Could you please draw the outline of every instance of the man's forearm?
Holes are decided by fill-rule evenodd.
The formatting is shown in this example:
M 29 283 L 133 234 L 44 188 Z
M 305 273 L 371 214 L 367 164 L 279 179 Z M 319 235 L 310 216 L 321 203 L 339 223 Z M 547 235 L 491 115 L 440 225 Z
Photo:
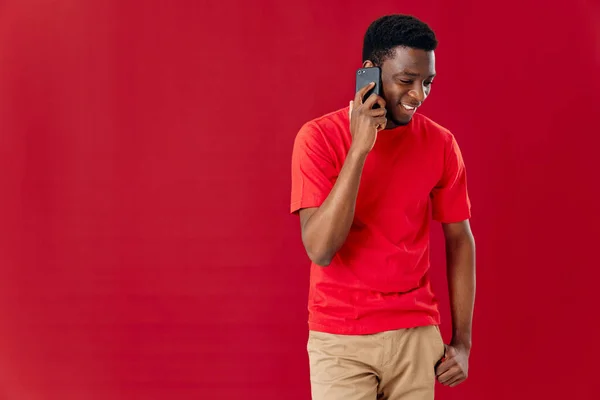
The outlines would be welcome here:
M 362 172 L 367 155 L 366 153 L 351 150 L 348 154 L 337 180 L 328 196 L 321 206 L 310 217 L 303 230 L 303 242 L 310 258 L 318 264 L 324 266 L 328 265 L 335 254 L 343 244 L 347 237 L 354 218 L 356 202 Z
M 469 231 L 456 237 L 446 237 L 447 273 L 453 329 L 452 334 L 452 345 L 462 346 L 470 351 L 472 341 L 471 337 L 473 312 L 476 287 L 475 256 L 475 243 L 472 235 Z

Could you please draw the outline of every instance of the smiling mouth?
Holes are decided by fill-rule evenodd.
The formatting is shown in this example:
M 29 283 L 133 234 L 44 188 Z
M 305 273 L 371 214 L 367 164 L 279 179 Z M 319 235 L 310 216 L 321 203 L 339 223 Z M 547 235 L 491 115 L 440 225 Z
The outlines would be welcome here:
M 402 104 L 402 106 L 405 110 L 409 111 L 413 111 L 416 110 L 417 106 L 412 106 L 404 104 Z

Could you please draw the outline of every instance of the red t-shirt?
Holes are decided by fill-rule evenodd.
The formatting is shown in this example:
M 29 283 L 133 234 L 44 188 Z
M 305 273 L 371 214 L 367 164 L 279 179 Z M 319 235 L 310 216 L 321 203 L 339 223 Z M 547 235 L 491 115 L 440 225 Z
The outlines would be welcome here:
M 373 149 L 366 158 L 356 203 L 355 216 L 347 239 L 327 267 L 311 264 L 309 299 L 309 329 L 338 334 L 368 334 L 397 329 L 436 324 L 440 321 L 437 301 L 432 291 L 428 272 L 429 268 L 430 218 L 446 223 L 461 221 L 470 218 L 470 203 L 467 191 L 466 174 L 461 153 L 454 137 L 449 131 L 421 114 L 415 114 L 408 125 L 389 130 L 380 131 Z M 351 143 L 347 107 L 306 123 L 299 132 L 294 143 L 292 162 L 291 212 L 296 213 L 302 208 L 319 207 L 329 194 L 343 165 Z

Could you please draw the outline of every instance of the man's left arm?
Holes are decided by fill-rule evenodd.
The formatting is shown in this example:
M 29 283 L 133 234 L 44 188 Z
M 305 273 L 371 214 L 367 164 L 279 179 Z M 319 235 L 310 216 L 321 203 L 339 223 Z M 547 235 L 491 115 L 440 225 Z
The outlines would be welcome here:
M 471 349 L 472 341 L 471 335 L 476 283 L 475 260 L 475 242 L 470 227 L 469 220 L 459 222 L 442 224 L 445 240 L 447 267 L 447 274 L 452 322 L 452 338 L 450 344 L 446 346 L 445 358 L 435 372 L 441 384 L 453 387 L 464 381 L 468 375 L 468 361 Z

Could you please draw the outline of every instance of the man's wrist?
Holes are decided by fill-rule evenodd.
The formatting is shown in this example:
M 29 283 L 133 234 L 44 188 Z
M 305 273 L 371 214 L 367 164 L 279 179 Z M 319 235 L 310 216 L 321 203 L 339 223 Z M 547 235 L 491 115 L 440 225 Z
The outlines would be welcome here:
M 355 147 L 352 144 L 349 149 L 347 157 L 354 160 L 355 161 L 364 162 L 369 152 Z
M 451 346 L 460 348 L 468 352 L 470 352 L 472 345 L 472 343 L 470 335 L 466 335 L 454 334 L 450 343 Z

